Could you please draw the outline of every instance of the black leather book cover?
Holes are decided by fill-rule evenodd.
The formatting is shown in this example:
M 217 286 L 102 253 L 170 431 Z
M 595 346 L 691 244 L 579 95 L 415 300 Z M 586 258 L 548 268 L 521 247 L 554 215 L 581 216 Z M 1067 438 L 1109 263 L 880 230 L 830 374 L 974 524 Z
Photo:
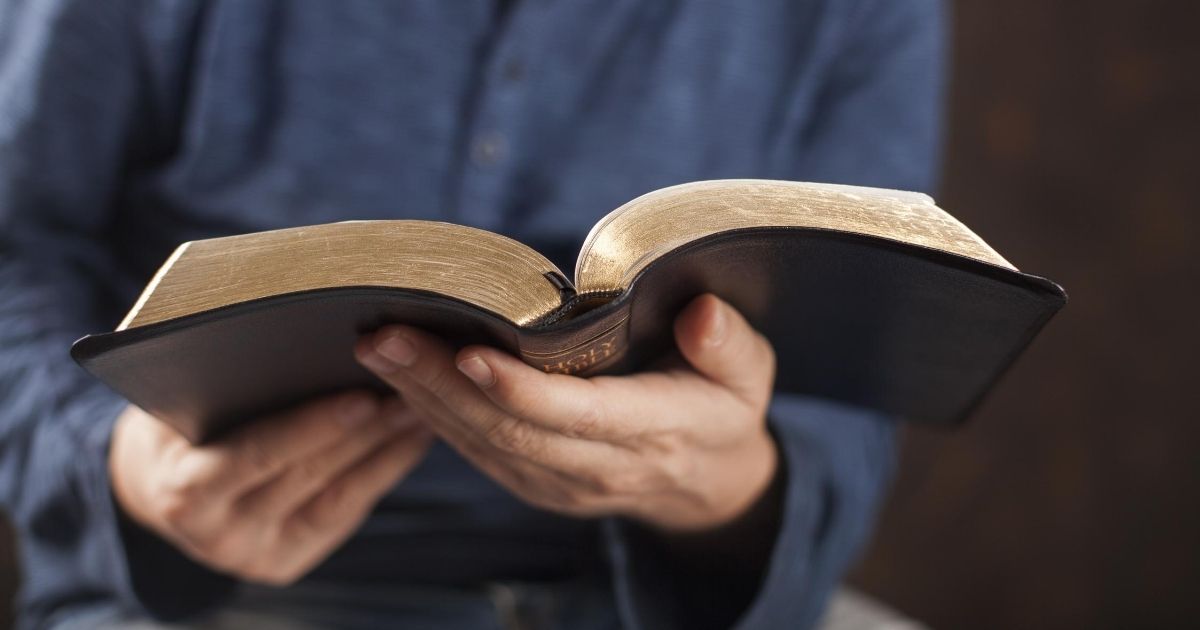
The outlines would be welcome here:
M 169 422 L 194 441 L 202 441 L 239 422 L 323 394 L 357 386 L 383 387 L 353 359 L 352 346 L 356 337 L 392 321 L 428 328 L 458 344 L 485 343 L 507 349 L 539 369 L 575 374 L 622 373 L 640 369 L 672 348 L 672 320 L 690 298 L 712 291 L 738 308 L 774 344 L 779 364 L 776 390 L 829 398 L 882 411 L 910 421 L 949 424 L 961 422 L 1066 300 L 1065 291 L 1051 281 L 944 252 L 840 232 L 802 228 L 762 228 L 720 233 L 680 247 L 646 267 L 622 293 L 568 305 L 531 326 L 520 327 L 472 305 L 433 294 L 374 287 L 343 287 L 267 298 L 117 332 L 85 337 L 72 346 L 72 354 L 81 365 L 139 406 Z

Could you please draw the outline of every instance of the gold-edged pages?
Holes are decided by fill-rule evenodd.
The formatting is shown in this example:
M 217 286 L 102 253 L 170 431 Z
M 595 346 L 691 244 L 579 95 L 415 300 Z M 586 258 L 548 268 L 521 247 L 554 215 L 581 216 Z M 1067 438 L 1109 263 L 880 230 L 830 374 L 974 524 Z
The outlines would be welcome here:
M 252 300 L 316 289 L 361 286 L 402 288 L 436 293 L 475 305 L 523 327 L 562 305 L 559 291 L 543 274 L 559 271 L 546 258 L 521 243 L 487 231 L 441 222 L 405 220 L 351 221 L 195 241 L 181 245 L 158 272 L 117 330 L 133 328 Z M 618 208 L 598 222 L 585 241 L 575 271 L 577 290 L 582 293 L 620 291 L 654 259 L 688 242 L 730 230 L 770 227 L 814 228 L 864 235 L 952 253 L 1009 269 L 1016 269 L 969 229 L 922 194 L 860 187 L 761 180 L 717 180 L 684 184 L 650 192 Z

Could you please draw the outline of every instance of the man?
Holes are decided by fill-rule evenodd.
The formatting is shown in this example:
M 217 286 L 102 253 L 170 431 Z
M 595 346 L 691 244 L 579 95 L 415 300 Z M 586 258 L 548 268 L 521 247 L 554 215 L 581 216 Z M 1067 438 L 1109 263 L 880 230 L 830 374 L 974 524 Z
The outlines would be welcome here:
M 0 10 L 0 496 L 19 529 L 24 585 L 19 608 L 25 626 L 120 627 L 166 619 L 219 626 L 278 623 L 314 627 L 808 627 L 864 539 L 892 458 L 889 420 L 819 400 L 772 394 L 773 351 L 734 310 L 713 296 L 701 296 L 678 317 L 676 358 L 646 373 L 590 380 L 540 374 L 498 351 L 477 346 L 454 352 L 445 341 L 406 326 L 388 326 L 347 349 L 398 393 L 385 398 L 347 391 L 264 419 L 213 444 L 195 447 L 84 375 L 65 354 L 78 335 L 109 329 L 172 247 L 189 239 L 347 219 L 416 218 L 452 220 L 510 234 L 565 264 L 598 216 L 638 194 L 685 180 L 761 177 L 927 189 L 935 169 L 941 16 L 935 0 L 793 0 L 773 2 L 495 1 L 170 1 L 8 0 Z

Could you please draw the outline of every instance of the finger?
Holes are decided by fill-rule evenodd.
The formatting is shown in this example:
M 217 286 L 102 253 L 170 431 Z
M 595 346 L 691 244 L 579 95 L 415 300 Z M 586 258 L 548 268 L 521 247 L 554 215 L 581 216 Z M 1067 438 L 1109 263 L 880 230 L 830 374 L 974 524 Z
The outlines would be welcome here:
M 613 467 L 625 462 L 632 454 L 592 435 L 567 435 L 562 427 L 604 426 L 603 411 L 582 406 L 562 411 L 563 419 L 550 420 L 549 415 L 540 423 L 506 411 L 495 404 L 456 367 L 451 349 L 440 339 L 409 327 L 395 326 L 380 331 L 356 346 L 356 354 L 367 367 L 391 360 L 391 365 L 383 367 L 376 372 L 437 423 L 447 427 L 457 426 L 477 435 L 497 450 L 491 457 L 524 459 L 553 476 L 592 486 L 602 483 Z M 548 384 L 534 383 L 538 389 L 530 393 L 566 406 L 574 402 L 570 391 L 561 392 L 555 387 L 586 388 L 588 381 L 561 375 Z M 661 396 L 638 396 L 653 405 L 661 405 Z M 388 349 L 397 341 L 403 346 L 397 353 Z M 461 432 L 445 430 L 442 435 L 457 435 L 462 442 Z M 519 472 L 527 472 L 526 467 L 511 463 Z M 523 366 L 535 376 L 544 376 L 532 368 Z M 531 398 L 528 411 L 538 408 Z
M 319 549 L 321 557 L 356 529 L 382 497 L 421 462 L 432 442 L 432 433 L 418 425 L 415 429 L 391 439 L 378 447 L 365 458 L 342 473 L 315 497 L 296 511 L 284 524 L 281 538 L 285 541 L 292 541 Z
M 736 309 L 711 294 L 704 294 L 694 299 L 675 320 L 674 330 L 677 346 L 681 354 L 696 371 L 731 390 L 746 402 L 757 407 L 766 405 L 773 385 L 775 369 L 775 356 L 771 345 L 762 335 L 755 331 Z
M 531 429 L 528 433 L 505 436 L 504 448 L 492 441 L 475 426 L 461 418 L 458 411 L 450 408 L 445 401 L 421 386 L 405 374 L 395 374 L 394 379 L 406 399 L 430 418 L 429 426 L 452 446 L 486 473 L 493 474 L 493 478 L 522 479 L 534 476 L 537 467 L 530 457 L 533 445 L 538 437 L 531 427 L 516 427 L 520 429 Z M 520 456 L 515 453 L 525 451 Z
M 320 494 L 291 515 L 273 534 L 259 545 L 250 561 L 239 568 L 238 575 L 251 580 L 279 586 L 287 585 L 300 578 L 326 557 L 360 525 L 379 498 L 417 463 L 429 446 L 429 433 L 424 430 L 396 437 L 378 447 L 365 459 L 342 474 Z
M 294 462 L 280 474 L 239 499 L 236 510 L 240 514 L 266 521 L 279 521 L 316 496 L 336 478 L 369 455 L 383 443 L 402 432 L 410 432 L 419 427 L 418 413 L 394 395 L 384 402 L 378 415 L 357 430 L 349 433 L 324 451 Z
M 504 412 L 565 436 L 592 441 L 605 442 L 619 446 L 639 441 L 645 434 L 673 430 L 684 425 L 696 416 L 695 405 L 707 406 L 718 401 L 713 394 L 696 388 L 697 382 L 705 383 L 691 369 L 643 373 L 621 377 L 602 376 L 585 379 L 573 376 L 547 373 L 532 367 L 502 351 L 481 346 L 471 346 L 459 352 L 457 362 L 459 370 L 470 375 L 490 401 Z
M 325 450 L 362 426 L 378 413 L 379 403 L 375 395 L 365 392 L 351 392 L 321 399 L 280 414 L 253 422 L 221 440 L 196 447 L 188 465 L 196 469 L 190 473 L 204 481 L 206 491 L 214 495 L 240 494 L 276 476 L 295 462 L 303 460 Z
M 534 458 L 518 456 L 501 449 L 477 432 L 459 422 L 439 422 L 431 425 L 441 438 L 479 470 L 518 498 L 535 507 L 583 517 L 615 512 L 618 506 L 613 505 L 597 493 L 607 482 L 607 473 L 600 472 L 595 466 L 627 466 L 630 453 L 616 453 L 621 456 L 579 458 L 553 466 Z M 415 388 L 415 395 L 427 397 L 423 402 L 423 409 L 432 416 L 451 414 L 437 398 L 419 388 Z
M 401 372 L 395 377 L 407 399 L 431 418 L 430 426 L 453 448 L 480 470 L 518 497 L 535 506 L 580 515 L 611 508 L 592 499 L 625 469 L 633 469 L 633 453 L 604 443 L 560 438 L 565 445 L 560 449 L 535 441 L 544 431 L 511 417 L 487 435 L 457 418 L 457 412 L 445 401 L 411 381 Z
M 567 375 L 547 373 L 530 366 L 503 351 L 482 346 L 470 346 L 459 352 L 455 361 L 458 370 L 468 377 L 490 402 L 507 413 L 571 437 L 598 440 L 610 440 L 629 433 L 631 418 L 612 412 L 613 403 L 606 395 L 608 391 L 596 381 Z
M 441 421 L 461 424 L 480 435 L 504 451 L 531 458 L 541 457 L 552 452 L 576 448 L 566 437 L 530 423 L 522 422 L 498 408 L 461 372 L 455 367 L 452 350 L 440 339 L 408 327 L 395 326 L 384 329 L 364 340 L 356 348 L 356 354 L 363 363 L 409 399 L 423 406 Z M 408 362 L 403 356 L 412 357 Z

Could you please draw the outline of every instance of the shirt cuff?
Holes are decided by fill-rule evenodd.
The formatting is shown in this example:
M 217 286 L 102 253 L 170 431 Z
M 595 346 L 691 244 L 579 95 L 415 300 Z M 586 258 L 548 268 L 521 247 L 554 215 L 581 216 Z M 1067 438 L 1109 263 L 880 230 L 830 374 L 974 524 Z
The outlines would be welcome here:
M 829 596 L 866 537 L 892 465 L 892 426 L 889 420 L 877 414 L 813 399 L 782 395 L 775 398 L 769 418 L 780 451 L 783 482 L 781 520 L 774 545 L 757 590 L 733 627 L 743 630 L 810 627 L 819 619 Z M 695 582 L 696 577 L 651 546 L 637 532 L 637 525 L 618 519 L 605 520 L 603 532 L 613 572 L 615 593 L 622 620 L 631 628 L 693 628 L 689 614 L 700 596 L 706 608 L 720 607 L 721 588 L 706 588 L 690 594 L 675 587 Z

